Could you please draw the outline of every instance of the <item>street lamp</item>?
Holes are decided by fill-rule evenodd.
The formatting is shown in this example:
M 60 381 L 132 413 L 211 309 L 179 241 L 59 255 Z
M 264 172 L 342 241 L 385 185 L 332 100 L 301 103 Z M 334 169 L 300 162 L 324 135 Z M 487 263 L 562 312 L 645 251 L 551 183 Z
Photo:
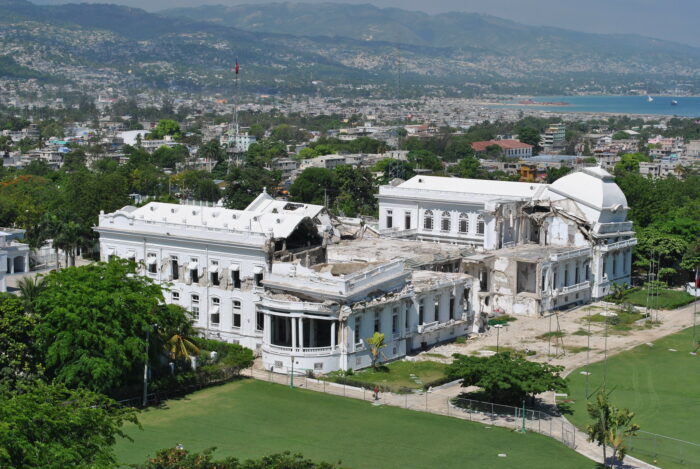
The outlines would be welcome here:
M 499 345 L 500 333 L 500 329 L 504 327 L 502 324 L 497 324 L 493 326 L 493 327 L 497 329 L 497 348 L 496 353 L 499 353 Z
M 144 365 L 143 386 L 143 395 L 142 404 L 144 408 L 147 404 L 147 399 L 148 377 L 149 356 L 149 352 L 150 332 L 152 328 L 155 333 L 158 327 L 156 323 L 150 324 L 146 331 L 146 357 Z
M 603 388 L 606 389 L 607 379 L 607 346 L 608 330 L 609 318 L 618 316 L 616 312 L 606 311 L 600 314 L 605 317 L 604 352 L 604 363 Z

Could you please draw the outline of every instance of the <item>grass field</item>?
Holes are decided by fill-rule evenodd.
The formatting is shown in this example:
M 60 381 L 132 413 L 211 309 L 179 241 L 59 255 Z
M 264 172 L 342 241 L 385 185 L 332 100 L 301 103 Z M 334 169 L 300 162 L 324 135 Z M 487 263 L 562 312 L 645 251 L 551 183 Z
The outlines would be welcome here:
M 650 297 L 650 306 L 656 309 L 674 309 L 693 302 L 693 297 L 684 290 L 660 289 L 657 296 Z M 632 289 L 626 292 L 621 300 L 615 302 L 620 303 L 629 303 L 634 305 L 643 307 L 647 306 L 647 290 L 645 287 Z
M 244 380 L 194 393 L 185 399 L 168 401 L 167 408 L 147 410 L 140 417 L 143 431 L 130 424 L 126 430 L 136 442 L 119 441 L 115 449 L 120 462 L 125 464 L 142 462 L 158 449 L 183 444 L 186 449 L 196 451 L 215 446 L 217 456 L 231 455 L 244 459 L 288 450 L 302 453 L 309 458 L 334 462 L 341 460 L 344 466 L 354 469 L 495 468 L 594 468 L 594 463 L 552 439 L 534 433 L 522 434 L 501 428 L 487 426 L 447 417 L 386 406 L 374 406 L 366 402 L 251 380 Z
M 372 385 L 377 384 L 386 386 L 396 390 L 401 388 L 416 389 L 422 388 L 424 384 L 444 377 L 446 365 L 442 363 L 430 361 L 423 361 L 411 362 L 402 360 L 389 363 L 379 370 L 375 370 L 369 369 L 357 372 L 350 377 L 354 380 Z M 415 375 L 415 380 L 411 375 Z
M 690 355 L 692 330 L 688 329 L 654 342 L 653 346 L 643 345 L 610 358 L 607 364 L 607 388 L 612 390 L 611 400 L 616 406 L 629 408 L 636 413 L 636 421 L 644 431 L 655 433 L 700 444 L 700 359 L 700 355 Z M 656 451 L 670 454 L 657 456 L 658 463 L 666 467 L 675 467 L 680 455 L 687 459 L 692 459 L 695 465 L 689 464 L 680 467 L 700 467 L 700 448 L 659 439 L 656 443 Z M 574 401 L 570 404 L 574 414 L 568 417 L 572 422 L 581 427 L 588 423 L 585 394 L 586 376 L 581 374 L 585 367 L 573 372 L 570 376 L 570 386 L 569 399 Z M 602 385 L 605 367 L 604 362 L 590 365 L 589 396 Z M 654 458 L 648 453 L 654 453 L 653 442 L 639 439 L 637 452 L 633 449 L 631 454 L 650 461 Z

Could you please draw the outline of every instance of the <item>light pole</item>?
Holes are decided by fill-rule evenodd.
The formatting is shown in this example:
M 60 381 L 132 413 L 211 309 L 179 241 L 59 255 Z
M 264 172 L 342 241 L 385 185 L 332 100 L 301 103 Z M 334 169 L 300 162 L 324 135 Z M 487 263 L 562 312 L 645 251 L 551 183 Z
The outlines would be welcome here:
M 148 377 L 149 355 L 150 329 L 157 330 L 157 324 L 149 324 L 146 330 L 146 354 L 144 366 L 143 385 L 143 395 L 142 404 L 144 408 L 147 404 L 147 399 Z
M 497 348 L 496 353 L 499 353 L 499 345 L 500 333 L 500 329 L 504 327 L 502 324 L 497 324 L 493 327 L 497 329 Z
M 605 316 L 605 332 L 604 339 L 605 337 L 604 346 L 604 372 L 603 389 L 606 390 L 607 378 L 607 346 L 608 330 L 608 326 L 609 318 L 617 316 L 617 313 L 607 311 L 602 314 Z
M 292 354 L 291 359 L 291 365 L 290 382 L 290 386 L 293 390 L 294 386 L 294 362 L 295 358 Z

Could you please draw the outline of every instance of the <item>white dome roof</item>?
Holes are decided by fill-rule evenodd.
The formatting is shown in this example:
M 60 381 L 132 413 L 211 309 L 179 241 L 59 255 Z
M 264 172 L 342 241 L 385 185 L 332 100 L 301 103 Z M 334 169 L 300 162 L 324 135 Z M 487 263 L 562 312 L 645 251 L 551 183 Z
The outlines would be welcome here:
M 626 213 L 628 209 L 626 197 L 614 180 L 612 175 L 600 167 L 591 167 L 566 175 L 556 181 L 548 187 L 549 194 L 552 200 L 559 200 L 563 197 L 568 198 L 578 203 L 590 221 L 601 221 L 601 212 L 607 212 L 606 218 L 621 218 L 620 222 L 626 219 Z

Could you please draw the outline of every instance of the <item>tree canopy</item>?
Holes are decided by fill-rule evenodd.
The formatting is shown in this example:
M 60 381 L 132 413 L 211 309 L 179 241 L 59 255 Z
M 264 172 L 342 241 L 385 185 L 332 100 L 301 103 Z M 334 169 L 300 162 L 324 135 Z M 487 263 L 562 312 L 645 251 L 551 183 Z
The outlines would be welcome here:
M 144 362 L 146 357 L 146 331 L 152 329 L 152 324 L 170 324 L 179 320 L 170 316 L 184 314 L 181 310 L 165 307 L 160 287 L 147 278 L 135 275 L 135 263 L 124 260 L 116 259 L 106 263 L 99 263 L 52 272 L 46 276 L 46 286 L 35 301 L 35 307 L 40 317 L 36 332 L 38 346 L 44 357 L 47 377 L 71 387 L 82 387 L 95 391 L 107 393 L 139 377 L 136 371 Z
M 500 403 L 519 404 L 524 398 L 548 391 L 563 391 L 567 389 L 567 381 L 559 375 L 565 368 L 544 363 L 533 362 L 508 352 L 502 352 L 489 357 L 478 357 L 455 354 L 453 363 L 448 366 L 446 371 L 449 378 L 462 380 L 462 387 L 477 386 L 483 389 L 489 401 Z
M 23 384 L 15 393 L 0 389 L 0 466 L 9 469 L 41 468 L 48 469 L 109 467 L 117 462 L 112 448 L 118 437 L 128 437 L 119 429 L 124 422 L 137 422 L 134 410 L 120 405 L 105 396 L 83 389 L 69 389 L 62 385 L 50 385 L 39 381 Z

